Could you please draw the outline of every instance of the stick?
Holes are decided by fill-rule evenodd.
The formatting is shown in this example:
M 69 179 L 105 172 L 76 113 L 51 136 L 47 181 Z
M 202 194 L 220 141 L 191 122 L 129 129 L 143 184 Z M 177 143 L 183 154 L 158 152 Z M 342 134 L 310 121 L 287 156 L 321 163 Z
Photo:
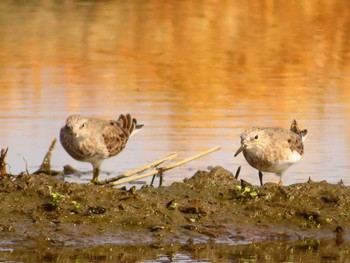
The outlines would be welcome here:
M 222 147 L 215 147 L 198 154 L 178 162 L 171 164 L 167 166 L 161 167 L 147 173 L 131 178 L 127 178 L 127 179 L 114 182 L 106 186 L 113 186 L 127 183 L 133 181 L 137 180 L 150 176 L 160 173 L 162 173 L 166 171 L 182 165 L 204 156 L 213 152 L 217 151 Z
M 1 149 L 0 162 L 0 176 L 3 177 L 6 175 L 6 163 L 5 159 L 8 151 L 8 148 L 4 149 Z
M 51 170 L 51 157 L 57 140 L 58 139 L 54 138 L 41 164 L 39 169 L 32 174 L 38 174 L 43 173 L 49 175 L 56 175 L 61 174 L 61 172 L 53 170 Z
M 169 155 L 150 164 L 144 166 L 127 172 L 115 177 L 111 178 L 99 183 L 99 184 L 103 185 L 108 184 L 115 181 L 119 180 L 123 178 L 133 176 L 131 175 L 137 174 L 142 172 L 153 168 L 156 167 L 164 162 L 172 159 L 178 156 L 176 155 L 178 154 L 174 153 L 170 155 Z
M 45 156 L 39 169 L 39 170 L 48 171 L 51 169 L 51 159 L 52 153 L 54 149 L 57 140 L 58 139 L 54 138 Z

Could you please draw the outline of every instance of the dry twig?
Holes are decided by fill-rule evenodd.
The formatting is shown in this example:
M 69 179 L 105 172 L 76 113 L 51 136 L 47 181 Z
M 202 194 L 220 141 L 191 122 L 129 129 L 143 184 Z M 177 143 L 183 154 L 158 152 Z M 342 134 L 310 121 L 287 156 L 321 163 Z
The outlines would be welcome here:
M 0 160 L 0 176 L 3 177 L 7 174 L 6 169 L 6 161 L 5 161 L 8 150 L 8 148 L 4 149 L 1 149 Z
M 38 174 L 42 173 L 50 175 L 57 175 L 62 173 L 51 169 L 51 159 L 52 153 L 54 149 L 57 140 L 58 139 L 54 138 L 47 152 L 39 169 L 32 174 Z
M 154 175 L 159 174 L 161 175 L 166 171 L 182 165 L 189 162 L 204 156 L 213 152 L 217 151 L 222 147 L 215 147 L 198 154 L 175 163 L 162 167 L 156 169 L 148 172 L 144 174 L 130 178 L 126 178 L 126 179 L 110 183 L 105 186 L 109 187 L 127 183 L 133 181 L 137 180 Z
M 147 170 L 152 169 L 158 166 L 166 161 L 173 159 L 173 158 L 177 157 L 177 154 L 175 153 L 172 154 L 167 156 L 152 163 L 133 170 L 127 172 L 120 175 L 106 180 L 99 183 L 99 184 L 104 185 L 112 183 L 112 182 L 117 181 L 124 178 L 129 177 L 136 174 L 143 172 Z

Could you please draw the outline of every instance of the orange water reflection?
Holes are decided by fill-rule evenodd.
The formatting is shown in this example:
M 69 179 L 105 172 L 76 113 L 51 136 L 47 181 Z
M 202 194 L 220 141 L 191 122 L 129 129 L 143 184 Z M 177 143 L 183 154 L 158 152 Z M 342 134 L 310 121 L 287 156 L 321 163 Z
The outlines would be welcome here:
M 103 167 L 112 173 L 125 170 L 175 151 L 187 156 L 215 145 L 224 145 L 222 151 L 188 166 L 195 169 L 218 164 L 233 170 L 240 164 L 244 165 L 243 174 L 257 181 L 256 173 L 241 158 L 233 159 L 233 152 L 238 147 L 240 130 L 251 125 L 275 125 L 288 127 L 291 120 L 296 117 L 310 131 L 305 158 L 286 174 L 286 183 L 301 181 L 307 176 L 334 181 L 349 174 L 348 158 L 350 154 L 349 132 L 350 92 L 348 88 L 350 80 L 350 1 L 342 0 L 321 2 L 317 0 L 303 1 L 168 1 L 107 1 L 87 2 L 68 0 L 59 3 L 51 1 L 1 2 L 0 35 L 0 92 L 1 146 L 9 146 L 13 151 L 9 161 L 13 170 L 23 170 L 24 165 L 19 154 L 27 159 L 28 163 L 34 165 L 39 163 L 52 137 L 56 136 L 67 115 L 77 112 L 109 118 L 126 111 L 134 112 L 146 125 L 143 134 L 138 134 L 124 153 Z M 73 162 L 61 149 L 57 149 L 56 163 L 58 167 L 66 163 L 71 163 L 88 170 L 90 166 Z M 192 173 L 181 167 L 176 179 Z

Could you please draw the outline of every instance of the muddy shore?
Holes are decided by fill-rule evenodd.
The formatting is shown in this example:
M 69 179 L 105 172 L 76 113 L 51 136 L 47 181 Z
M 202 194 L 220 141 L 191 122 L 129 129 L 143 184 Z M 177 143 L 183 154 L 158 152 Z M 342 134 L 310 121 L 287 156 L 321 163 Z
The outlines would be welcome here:
M 330 184 L 326 182 L 309 182 L 282 187 L 268 183 L 261 187 L 253 186 L 246 182 L 235 179 L 232 173 L 220 167 L 215 167 L 210 172 L 199 171 L 189 179 L 165 187 L 155 188 L 146 186 L 139 190 L 122 188 L 118 189 L 104 188 L 100 186 L 69 183 L 55 177 L 42 174 L 37 175 L 5 176 L 0 182 L 0 238 L 3 248 L 7 245 L 30 248 L 42 243 L 54 247 L 75 245 L 84 246 L 93 245 L 146 243 L 156 247 L 183 242 L 195 241 L 205 242 L 209 240 L 234 244 L 239 244 L 260 240 L 297 240 L 302 238 L 331 239 L 340 244 L 348 239 L 348 233 L 350 225 L 350 187 L 339 184 Z

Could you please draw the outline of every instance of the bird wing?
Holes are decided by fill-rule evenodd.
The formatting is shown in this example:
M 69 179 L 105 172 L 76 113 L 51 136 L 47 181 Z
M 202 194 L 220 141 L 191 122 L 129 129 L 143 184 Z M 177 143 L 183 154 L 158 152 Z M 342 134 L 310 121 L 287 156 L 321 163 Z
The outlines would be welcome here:
M 129 138 L 134 130 L 136 126 L 136 120 L 132 118 L 130 114 L 121 114 L 117 121 L 111 120 L 104 128 L 103 133 L 103 137 L 105 145 L 109 153 L 109 156 L 113 156 L 117 154 L 123 150 Z
M 304 154 L 303 138 L 298 134 L 293 131 L 287 130 L 280 128 L 268 128 L 270 129 L 266 129 L 266 132 L 270 138 L 270 140 L 274 143 L 272 144 L 278 145 L 282 148 L 289 147 L 292 152 L 295 151 L 302 155 Z M 278 132 L 275 131 L 280 131 Z
M 125 130 L 121 127 L 120 127 L 116 121 L 111 121 L 104 127 L 102 135 L 104 142 L 109 154 L 109 156 L 113 156 L 117 154 L 124 149 L 125 146 L 130 136 L 130 133 L 126 130 Z
M 299 153 L 301 155 L 303 155 L 304 151 L 303 140 L 301 136 L 291 131 L 289 135 L 287 140 L 290 148 L 292 152 L 295 151 Z
M 142 128 L 144 125 L 137 125 L 137 122 L 135 118 L 132 118 L 130 114 L 121 114 L 117 121 L 112 120 L 106 123 L 102 134 L 105 145 L 109 153 L 109 156 L 113 156 L 117 154 L 123 150 L 128 140 L 135 131 Z

